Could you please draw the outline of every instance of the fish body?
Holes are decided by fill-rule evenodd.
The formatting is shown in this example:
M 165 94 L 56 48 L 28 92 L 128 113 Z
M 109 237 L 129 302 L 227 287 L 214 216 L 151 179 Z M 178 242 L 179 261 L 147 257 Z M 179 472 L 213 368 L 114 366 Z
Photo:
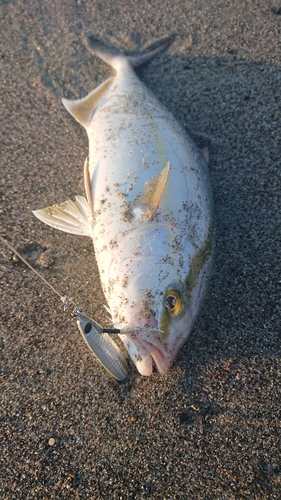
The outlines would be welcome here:
M 102 286 L 114 326 L 121 330 L 120 336 L 140 373 L 144 375 L 151 375 L 154 361 L 160 373 L 166 373 L 180 348 L 186 340 L 192 328 L 205 292 L 212 265 L 213 221 L 212 197 L 207 167 L 203 157 L 170 112 L 157 100 L 153 94 L 138 78 L 133 68 L 144 60 L 115 55 L 95 44 L 94 52 L 115 69 L 116 75 L 108 79 L 86 97 L 75 101 L 63 100 L 65 107 L 86 129 L 89 140 L 89 158 L 85 161 L 84 172 L 86 199 L 82 197 L 34 212 L 36 216 L 48 224 L 64 231 L 86 235 L 92 238 Z

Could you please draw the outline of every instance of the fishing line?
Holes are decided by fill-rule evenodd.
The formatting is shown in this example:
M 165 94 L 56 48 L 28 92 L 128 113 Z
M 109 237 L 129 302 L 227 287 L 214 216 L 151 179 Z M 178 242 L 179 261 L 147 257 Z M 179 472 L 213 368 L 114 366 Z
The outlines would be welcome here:
M 158 333 L 163 333 L 163 331 L 159 329 L 151 328 L 144 328 L 122 329 L 124 330 L 113 328 L 103 328 L 95 321 L 91 319 L 85 314 L 83 312 L 81 308 L 75 306 L 72 299 L 68 299 L 67 296 L 63 296 L 30 264 L 11 244 L 0 235 L 0 239 L 4 245 L 5 245 L 27 265 L 45 284 L 58 296 L 59 296 L 64 306 L 64 310 L 69 309 L 72 315 L 76 317 L 87 319 L 91 321 L 99 333 L 119 334 L 120 333 L 124 334 L 136 332 L 143 333 L 154 331 Z M 71 304 L 74 308 L 69 308 Z
M 29 268 L 61 299 L 64 305 L 64 309 L 70 309 L 71 315 L 77 319 L 78 328 L 84 340 L 89 348 L 99 361 L 111 375 L 121 382 L 125 380 L 128 374 L 121 351 L 117 345 L 108 334 L 111 333 L 113 334 L 120 333 L 120 329 L 110 328 L 103 328 L 95 321 L 89 318 L 79 307 L 75 307 L 72 300 L 60 294 L 34 267 L 8 242 L 0 235 L 0 241 L 10 249 Z
M 59 296 L 63 303 L 68 299 L 60 294 L 40 273 L 16 250 L 11 244 L 0 235 L 0 240 L 16 255 L 44 282 L 47 286 L 51 288 L 53 292 Z
M 57 296 L 59 296 L 64 306 L 64 310 L 69 309 L 72 315 L 81 318 L 88 319 L 92 322 L 99 333 L 106 333 L 117 334 L 121 333 L 121 329 L 109 328 L 102 328 L 96 321 L 92 320 L 85 314 L 83 312 L 80 307 L 76 307 L 72 300 L 67 298 L 67 297 L 62 295 L 42 276 L 23 256 L 6 240 L 0 235 L 0 239 L 4 245 L 6 245 L 19 259 L 23 261 L 25 265 L 33 271 Z M 70 305 L 74 306 L 71 310 Z

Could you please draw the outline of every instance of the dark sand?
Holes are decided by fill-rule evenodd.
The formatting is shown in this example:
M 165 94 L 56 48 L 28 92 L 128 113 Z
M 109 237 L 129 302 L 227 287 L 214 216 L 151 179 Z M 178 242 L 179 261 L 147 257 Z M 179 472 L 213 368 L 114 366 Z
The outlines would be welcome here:
M 63 95 L 70 98 L 83 96 L 110 75 L 110 68 L 89 53 L 83 42 L 83 34 L 96 35 L 118 48 L 136 52 L 171 33 L 178 35 L 169 51 L 138 71 L 139 75 L 189 132 L 205 134 L 210 153 L 210 168 L 217 222 L 217 237 L 215 267 L 205 305 L 188 342 L 182 349 L 167 376 L 140 377 L 132 365 L 127 382 L 119 384 L 110 378 L 87 349 L 73 321 L 62 309 L 60 300 L 22 264 L 12 261 L 10 251 L 0 245 L 1 301 L 1 406 L 0 499 L 126 499 L 185 500 L 281 499 L 280 430 L 281 426 L 280 305 L 280 243 L 281 81 L 280 64 L 281 42 L 281 4 L 276 0 L 231 0 L 118 1 L 1 0 L 1 74 L 1 232 L 59 290 L 71 297 L 91 315 L 104 324 L 107 317 L 90 240 L 57 232 L 36 220 L 30 211 L 83 193 L 83 164 L 88 148 L 85 131 L 65 112 L 60 100 Z

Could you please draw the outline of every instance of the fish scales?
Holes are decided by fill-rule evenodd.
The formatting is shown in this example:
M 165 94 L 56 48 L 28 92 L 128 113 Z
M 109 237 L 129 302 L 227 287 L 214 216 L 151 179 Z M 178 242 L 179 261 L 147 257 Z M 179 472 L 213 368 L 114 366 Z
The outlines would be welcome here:
M 207 167 L 203 157 L 172 115 L 145 86 L 136 75 L 134 68 L 143 60 L 110 53 L 97 42 L 92 42 L 93 51 L 116 70 L 116 74 L 84 98 L 73 101 L 62 99 L 67 110 L 86 128 L 89 140 L 89 157 L 84 166 L 85 187 L 87 198 L 77 197 L 75 202 L 67 202 L 34 212 L 36 216 L 48 224 L 64 231 L 91 236 L 93 243 L 102 285 L 115 328 L 122 330 L 120 336 L 140 373 L 144 375 L 151 375 L 154 363 L 161 373 L 166 373 L 191 330 L 203 299 L 211 270 L 213 250 L 213 212 L 212 197 Z M 159 53 L 161 49 L 146 56 L 146 61 Z

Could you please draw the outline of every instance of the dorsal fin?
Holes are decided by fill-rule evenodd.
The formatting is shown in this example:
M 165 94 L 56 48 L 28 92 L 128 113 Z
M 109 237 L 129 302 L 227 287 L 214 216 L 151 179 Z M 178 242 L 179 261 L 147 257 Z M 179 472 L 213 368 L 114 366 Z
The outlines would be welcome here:
M 203 147 L 197 150 L 199 151 L 199 152 L 203 158 L 207 166 L 208 164 L 209 166 L 209 151 L 207 147 Z
M 91 183 L 89 171 L 88 159 L 87 157 L 84 163 L 84 183 L 86 195 L 86 197 L 89 207 L 91 214 L 93 214 L 93 203 L 91 187 Z
M 170 163 L 168 162 L 165 168 L 158 175 L 153 177 L 145 182 L 144 186 L 140 194 L 134 199 L 133 206 L 136 208 L 141 208 L 145 212 L 147 220 L 150 221 L 154 218 L 157 209 L 160 203 L 167 181 L 170 167 Z
M 111 85 L 114 79 L 115 78 L 111 77 L 104 82 L 91 92 L 85 97 L 81 99 L 74 100 L 70 100 L 63 98 L 62 102 L 65 107 L 74 118 L 86 128 L 90 123 L 96 108 L 104 95 Z

